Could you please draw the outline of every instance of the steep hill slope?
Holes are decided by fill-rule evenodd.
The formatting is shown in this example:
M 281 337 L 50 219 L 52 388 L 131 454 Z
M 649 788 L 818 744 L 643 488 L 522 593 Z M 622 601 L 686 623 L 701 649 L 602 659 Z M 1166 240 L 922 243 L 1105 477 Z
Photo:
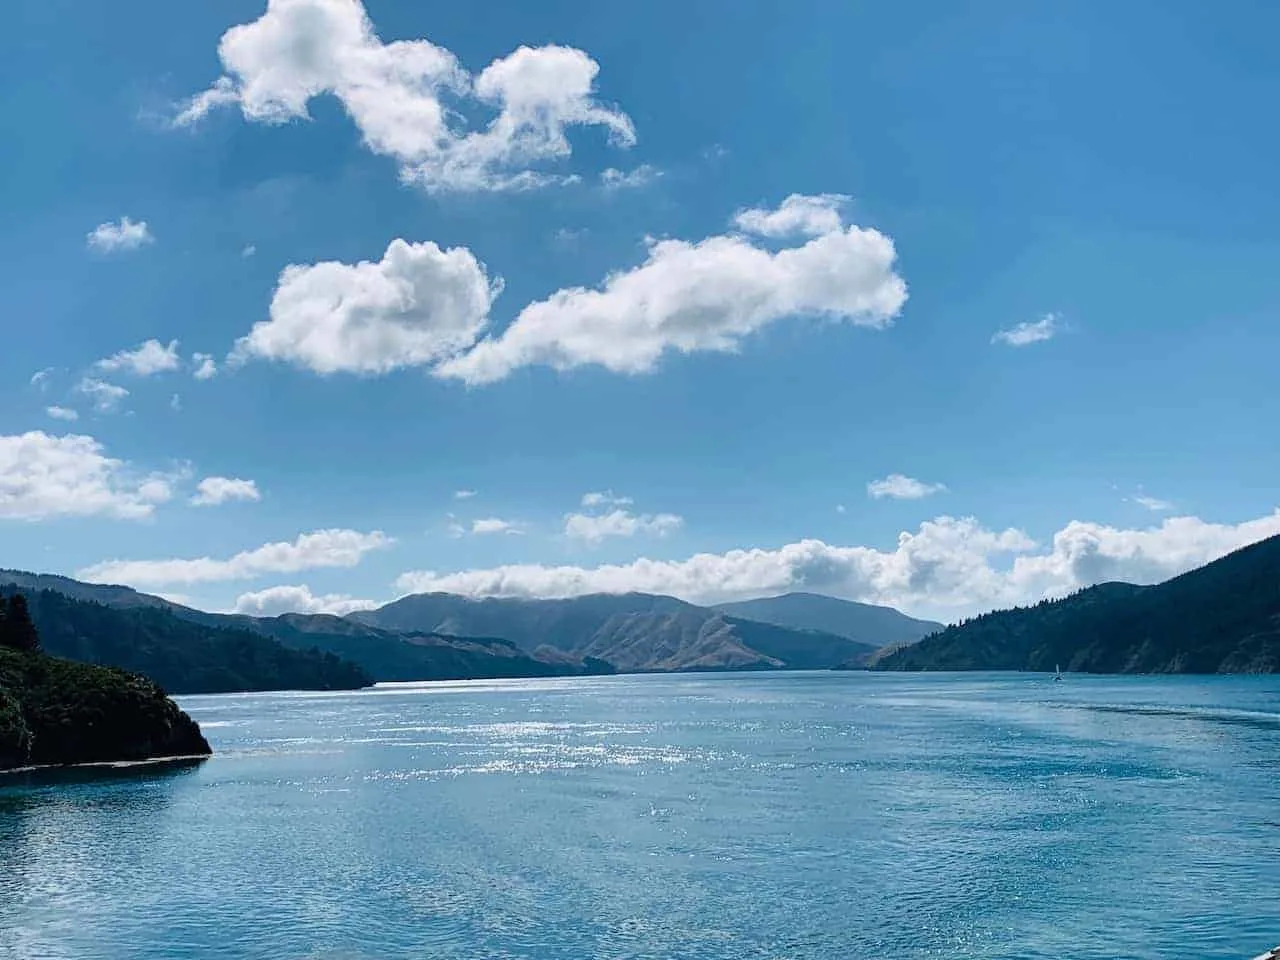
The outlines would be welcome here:
M 116 667 L 149 677 L 171 693 L 201 693 L 279 689 L 350 689 L 370 685 L 373 679 L 360 668 L 329 653 L 315 651 L 313 644 L 295 649 L 248 629 L 210 627 L 180 618 L 165 607 L 134 603 L 120 610 L 99 603 L 75 599 L 53 590 L 25 591 L 34 621 L 47 653 L 85 662 Z M 0 585 L 0 597 L 16 592 L 12 585 Z
M 599 594 L 563 600 L 475 599 L 440 593 L 408 596 L 376 610 L 351 614 L 349 619 L 387 629 L 445 634 L 503 636 L 529 651 L 551 659 L 550 648 L 561 653 L 607 661 L 619 670 L 663 670 L 805 668 L 826 668 L 864 660 L 875 648 L 834 634 L 792 629 L 743 619 L 667 597 L 644 594 L 607 595 Z
M 719 604 L 713 608 L 731 615 L 794 629 L 817 630 L 849 638 L 878 647 L 910 643 L 943 628 L 943 624 L 910 617 L 893 608 L 844 600 L 823 595 L 803 592 L 793 592 L 774 597 Z
M 1086 589 L 1067 598 L 1030 607 L 990 613 L 942 631 L 878 659 L 874 668 L 890 670 L 1052 670 L 1059 663 L 1063 670 L 1116 673 L 1149 672 L 1189 673 L 1280 672 L 1280 537 L 1273 537 L 1242 549 L 1205 566 L 1153 587 L 1111 582 Z

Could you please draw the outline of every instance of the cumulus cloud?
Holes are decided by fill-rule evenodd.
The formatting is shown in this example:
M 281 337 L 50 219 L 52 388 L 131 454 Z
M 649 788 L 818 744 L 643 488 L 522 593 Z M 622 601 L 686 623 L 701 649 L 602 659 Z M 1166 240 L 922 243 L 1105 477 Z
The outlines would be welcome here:
M 242 580 L 275 573 L 288 573 L 317 568 L 347 568 L 356 566 L 368 552 L 388 547 L 395 541 L 380 531 L 364 532 L 347 529 L 327 529 L 299 535 L 294 541 L 269 543 L 224 559 L 209 558 L 105 561 L 80 570 L 76 577 L 94 583 L 119 583 L 137 586 L 156 586 Z
M 83 377 L 75 389 L 93 401 L 95 409 L 99 412 L 107 413 L 117 410 L 122 402 L 129 394 L 129 390 L 118 385 L 92 377 Z
M 131 350 L 122 350 L 97 362 L 96 368 L 105 372 L 125 372 L 140 376 L 149 376 L 154 374 L 176 370 L 181 366 L 181 359 L 177 353 L 178 341 L 174 340 L 165 345 L 154 339 L 150 339 Z
M 826 194 L 812 195 L 790 194 L 777 209 L 755 208 L 741 210 L 734 217 L 734 225 L 746 232 L 766 237 L 801 236 L 818 236 L 840 230 L 842 225 L 841 209 L 851 198 L 840 194 Z
M 72 408 L 56 405 L 51 405 L 46 408 L 46 414 L 52 418 L 65 421 L 73 421 L 78 420 L 79 416 L 78 412 Z
M 894 271 L 895 251 L 891 239 L 874 230 L 842 226 L 837 218 L 810 226 L 829 228 L 800 245 L 771 252 L 741 235 L 714 236 L 695 243 L 678 240 L 651 240 L 644 264 L 609 276 L 599 289 L 566 288 L 525 307 L 505 331 L 436 366 L 436 374 L 478 385 L 499 380 L 521 367 L 540 363 L 561 371 L 589 364 L 632 375 L 651 371 L 665 352 L 735 351 L 746 336 L 782 318 L 806 314 L 878 329 L 890 324 L 907 298 L 906 284 Z
M 216 506 L 231 501 L 260 501 L 261 495 L 254 480 L 216 476 L 210 476 L 203 479 L 198 483 L 196 492 L 190 501 L 193 506 Z
M 198 380 L 208 380 L 217 375 L 217 367 L 216 362 L 212 355 L 197 352 L 192 354 L 191 360 L 193 367 L 193 377 Z
M 664 536 L 680 528 L 684 521 L 680 516 L 668 513 L 637 515 L 622 509 L 616 509 L 602 514 L 571 513 L 565 516 L 564 536 L 591 544 L 597 544 L 609 537 L 632 537 L 638 535 Z
M 357 610 L 370 609 L 378 605 L 374 602 L 355 598 L 345 594 L 332 594 L 314 595 L 307 585 L 278 585 L 263 590 L 239 594 L 234 605 L 234 612 L 253 616 L 270 617 L 287 613 L 328 614 L 342 616 Z
M 882 479 L 872 481 L 867 484 L 868 495 L 876 499 L 890 498 L 895 499 L 921 499 L 934 494 L 947 491 L 947 487 L 941 483 L 928 483 L 895 472 Z
M 365 374 L 385 373 L 398 368 L 432 363 L 471 345 L 487 321 L 489 309 L 502 284 L 489 279 L 482 264 L 465 247 L 443 250 L 432 242 L 412 243 L 393 239 L 380 261 L 349 264 L 334 261 L 286 266 L 280 277 L 270 305 L 270 319 L 256 323 L 248 335 L 238 340 L 231 359 L 240 362 L 252 358 L 286 361 L 322 374 L 342 372 Z
M 104 222 L 88 233 L 86 237 L 87 246 L 92 250 L 103 253 L 125 252 L 135 250 L 155 241 L 146 221 L 134 221 L 126 216 L 115 222 Z
M 80 435 L 53 436 L 41 431 L 32 431 L 24 434 L 0 436 L 0 518 L 36 521 L 56 517 L 106 516 L 128 519 L 139 519 L 151 516 L 156 506 L 169 500 L 173 493 L 168 479 L 158 474 L 141 474 L 126 462 L 106 456 L 102 445 L 92 437 Z
M 698 554 L 683 560 L 638 559 L 630 563 L 591 567 L 524 564 L 449 573 L 411 570 L 397 579 L 397 588 L 406 592 L 445 591 L 471 596 L 570 597 L 593 593 L 653 592 L 703 603 L 776 594 L 792 590 L 812 590 L 860 601 L 888 604 L 920 614 L 950 618 L 1057 595 L 1112 578 L 1151 584 L 1204 564 L 1242 546 L 1280 532 L 1280 508 L 1270 515 L 1237 524 L 1218 524 L 1191 517 L 1168 518 L 1158 526 L 1138 530 L 1074 521 L 1055 534 L 1049 547 L 1040 546 L 1020 529 L 990 530 L 973 518 L 939 517 L 921 524 L 916 532 L 902 532 L 894 549 L 831 545 L 819 540 L 803 540 L 774 549 L 740 549 L 721 554 Z
M 611 167 L 604 170 L 601 174 L 600 179 L 602 187 L 606 190 L 611 191 L 643 187 L 653 182 L 662 175 L 661 171 L 648 164 L 642 164 L 628 171 L 624 171 Z
M 1011 328 L 999 331 L 993 335 L 991 343 L 1001 343 L 1014 347 L 1020 347 L 1052 339 L 1061 331 L 1060 320 L 1057 314 L 1047 313 L 1039 321 L 1024 321 Z
M 635 131 L 627 115 L 596 100 L 593 89 L 600 66 L 583 51 L 563 46 L 521 47 L 472 76 L 451 52 L 425 39 L 381 41 L 360 0 L 269 0 L 266 12 L 256 21 L 232 27 L 223 34 L 217 50 L 225 72 L 211 87 L 187 101 L 174 120 L 179 127 L 195 123 L 219 107 L 237 105 L 246 120 L 274 124 L 307 119 L 310 100 L 325 94 L 337 97 L 360 132 L 368 150 L 397 160 L 402 179 L 434 191 L 522 189 L 563 178 L 534 169 L 572 154 L 566 131 L 575 126 L 601 126 L 616 145 L 629 146 L 635 142 Z M 469 130 L 465 117 L 467 112 L 492 116 L 485 127 Z

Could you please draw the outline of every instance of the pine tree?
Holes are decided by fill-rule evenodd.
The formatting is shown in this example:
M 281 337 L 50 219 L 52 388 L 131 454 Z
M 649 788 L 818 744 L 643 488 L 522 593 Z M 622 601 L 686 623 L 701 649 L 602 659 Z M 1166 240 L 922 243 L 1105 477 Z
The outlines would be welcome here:
M 25 596 L 21 594 L 14 594 L 7 602 L 4 619 L 0 623 L 0 645 L 24 652 L 34 652 L 40 650 L 40 643 L 38 633 L 32 621 Z

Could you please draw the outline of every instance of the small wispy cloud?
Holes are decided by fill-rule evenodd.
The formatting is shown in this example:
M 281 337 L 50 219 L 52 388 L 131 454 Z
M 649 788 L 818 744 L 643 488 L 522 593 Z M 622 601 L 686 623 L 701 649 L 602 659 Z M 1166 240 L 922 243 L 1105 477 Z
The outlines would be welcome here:
M 148 376 L 158 373 L 176 370 L 182 364 L 178 352 L 178 340 L 172 340 L 166 345 L 155 339 L 149 339 L 131 350 L 121 350 L 111 356 L 98 361 L 95 365 L 97 369 L 108 372 L 125 372 L 140 376 Z
M 129 393 L 127 389 L 112 383 L 91 377 L 84 377 L 75 388 L 77 392 L 92 399 L 96 410 L 100 412 L 114 412 Z
M 867 484 L 868 495 L 875 499 L 889 498 L 894 499 L 921 499 L 931 495 L 948 491 L 943 483 L 929 483 L 901 474 L 896 473 L 879 480 L 872 481 Z
M 991 342 L 1004 344 L 1013 347 L 1021 347 L 1052 339 L 1062 331 L 1060 316 L 1054 313 L 1048 313 L 1036 321 L 1025 321 L 1010 328 L 999 331 L 992 336 Z
M 626 506 L 635 503 L 631 497 L 616 495 L 611 489 L 606 491 L 598 491 L 585 493 L 581 499 L 581 506 L 587 508 L 595 508 L 605 506 Z
M 643 164 L 628 171 L 623 171 L 616 168 L 607 168 L 601 174 L 601 184 L 606 190 L 613 191 L 624 189 L 643 187 L 653 182 L 662 175 L 661 171 L 648 164 Z
M 1164 512 L 1174 509 L 1174 504 L 1170 501 L 1143 494 L 1139 494 L 1127 499 L 1152 512 Z
M 46 414 L 52 418 L 65 421 L 73 421 L 78 420 L 79 416 L 77 411 L 67 407 L 56 405 L 46 406 Z
M 89 249 L 103 253 L 109 253 L 131 251 L 154 242 L 154 237 L 150 231 L 146 221 L 135 221 L 124 215 L 119 221 L 102 223 L 86 235 L 86 243 Z
M 471 489 L 460 489 L 455 491 L 453 495 L 454 499 L 459 500 L 471 499 L 477 495 L 478 491 Z
M 525 525 L 518 521 L 511 521 L 494 517 L 473 520 L 471 524 L 471 534 L 476 535 L 506 534 L 513 535 L 525 534 Z

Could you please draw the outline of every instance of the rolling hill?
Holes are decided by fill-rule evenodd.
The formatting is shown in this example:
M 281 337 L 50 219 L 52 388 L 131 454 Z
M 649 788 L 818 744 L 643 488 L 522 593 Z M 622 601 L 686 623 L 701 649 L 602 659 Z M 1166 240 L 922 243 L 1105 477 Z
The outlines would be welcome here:
M 1203 567 L 1152 587 L 1106 582 L 1059 600 L 1042 602 L 1034 606 L 990 613 L 948 628 L 877 659 L 872 668 L 890 670 L 1017 670 L 1052 671 L 1059 663 L 1064 671 L 1115 673 L 1280 673 L 1280 537 L 1273 537 L 1237 551 Z

